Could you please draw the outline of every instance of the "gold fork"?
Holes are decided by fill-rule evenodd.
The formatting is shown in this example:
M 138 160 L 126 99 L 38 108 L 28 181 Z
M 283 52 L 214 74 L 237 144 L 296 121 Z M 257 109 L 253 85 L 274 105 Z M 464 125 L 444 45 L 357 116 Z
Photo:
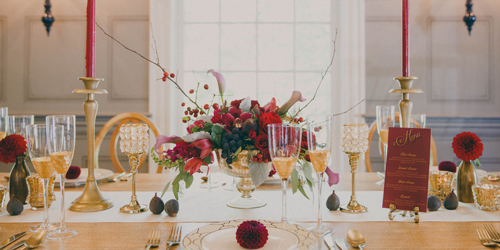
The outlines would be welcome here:
M 493 241 L 491 239 L 485 229 L 478 229 L 480 228 L 476 229 L 478 234 L 479 239 L 482 245 L 486 246 L 487 247 L 495 247 L 499 246 L 500 248 L 500 244 L 496 243 Z
M 151 248 L 155 248 L 159 246 L 160 242 L 160 240 L 161 230 L 151 230 L 149 234 L 149 238 L 147 242 L 146 249 L 148 250 Z
M 500 233 L 494 228 L 492 224 L 485 224 L 484 227 L 488 233 L 492 241 L 497 242 L 495 243 L 500 243 Z
M 167 242 L 168 245 L 167 250 L 169 250 L 171 246 L 180 244 L 180 242 L 182 231 L 182 227 L 178 226 L 175 226 L 175 228 L 173 228 Z

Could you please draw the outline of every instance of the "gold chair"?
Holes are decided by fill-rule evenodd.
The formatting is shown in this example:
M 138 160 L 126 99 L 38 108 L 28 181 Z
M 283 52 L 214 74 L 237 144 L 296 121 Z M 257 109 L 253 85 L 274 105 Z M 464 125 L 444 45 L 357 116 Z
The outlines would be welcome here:
M 113 117 L 107 122 L 106 122 L 96 138 L 95 154 L 97 158 L 97 164 L 99 164 L 98 158 L 101 145 L 105 137 L 108 132 L 113 126 L 117 125 L 112 134 L 110 144 L 110 154 L 111 160 L 116 170 L 120 173 L 125 171 L 125 170 L 120 163 L 117 154 L 117 144 L 119 136 L 119 130 L 122 125 L 128 123 L 139 123 L 141 122 L 147 124 L 156 136 L 160 135 L 160 132 L 157 128 L 154 123 L 150 121 L 147 117 L 141 114 L 137 113 L 123 113 Z M 145 162 L 148 154 L 143 154 L 140 159 L 140 163 L 137 169 L 139 170 Z M 157 173 L 162 173 L 163 166 L 158 166 Z
M 435 142 L 432 136 L 431 137 L 431 159 L 433 166 L 437 166 L 437 151 L 436 147 Z M 369 172 L 373 172 L 371 165 L 370 156 L 370 147 L 368 147 L 368 149 L 365 154 L 365 159 L 366 171 Z M 373 137 L 373 135 L 377 133 L 377 122 L 376 120 L 371 124 L 368 139 L 371 145 L 371 141 Z M 379 140 L 379 147 L 382 159 L 385 160 L 384 157 L 385 156 L 384 149 L 382 141 Z M 416 127 L 420 127 L 420 125 L 413 121 L 412 122 Z M 395 115 L 397 116 L 395 118 L 398 123 L 399 121 L 399 115 Z

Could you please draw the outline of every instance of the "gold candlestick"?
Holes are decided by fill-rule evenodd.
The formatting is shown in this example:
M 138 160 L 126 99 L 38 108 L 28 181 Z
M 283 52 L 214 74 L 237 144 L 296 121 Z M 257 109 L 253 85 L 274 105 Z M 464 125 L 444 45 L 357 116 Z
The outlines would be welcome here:
M 368 211 L 367 207 L 364 206 L 358 203 L 355 192 L 355 176 L 359 162 L 359 156 L 363 153 L 368 149 L 368 135 L 369 129 L 366 124 L 347 124 L 342 126 L 341 131 L 341 150 L 346 153 L 349 157 L 349 163 L 351 167 L 352 179 L 352 194 L 349 203 L 340 207 L 340 212 L 351 213 L 362 213 Z
M 130 203 L 127 205 L 125 205 L 120 208 L 120 212 L 125 213 L 139 213 L 148 211 L 148 206 L 140 204 L 137 199 L 136 192 L 136 179 L 137 167 L 140 161 L 140 157 L 143 153 L 140 153 L 136 154 L 127 154 L 129 158 L 129 165 L 131 166 L 132 180 L 132 194 Z
M 410 93 L 423 93 L 423 90 L 419 89 L 411 89 L 414 80 L 418 79 L 418 77 L 411 76 L 405 77 L 393 78 L 399 82 L 401 89 L 391 89 L 388 93 L 401 93 L 403 96 L 402 100 L 400 100 L 399 105 L 401 115 L 400 118 L 400 126 L 403 128 L 409 128 L 411 124 L 410 123 L 413 104 L 410 99 L 409 96 Z
M 99 82 L 104 80 L 99 78 L 82 77 L 78 78 L 83 81 L 85 85 L 85 89 L 75 89 L 72 93 L 81 94 L 87 94 L 87 99 L 84 103 L 84 109 L 86 118 L 87 130 L 87 136 L 88 168 L 88 175 L 85 188 L 81 196 L 76 199 L 69 208 L 69 210 L 77 212 L 90 212 L 106 210 L 113 207 L 113 203 L 107 198 L 102 195 L 98 187 L 95 177 L 94 171 L 97 164 L 97 158 L 95 154 L 95 121 L 98 108 L 98 104 L 95 100 L 95 94 L 107 94 L 108 92 L 103 89 L 97 89 Z

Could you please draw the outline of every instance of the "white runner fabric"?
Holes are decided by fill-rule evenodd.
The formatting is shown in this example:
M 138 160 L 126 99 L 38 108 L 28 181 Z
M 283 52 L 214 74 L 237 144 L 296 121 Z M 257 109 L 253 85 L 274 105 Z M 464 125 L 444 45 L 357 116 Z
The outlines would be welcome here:
M 281 220 L 281 192 L 277 190 L 268 191 L 264 190 L 258 190 L 252 195 L 267 202 L 265 207 L 253 209 L 236 209 L 226 206 L 227 201 L 240 194 L 235 191 L 228 191 L 217 189 L 210 192 L 205 190 L 195 191 L 187 191 L 180 201 L 180 210 L 177 217 L 168 217 L 165 212 L 158 216 L 148 212 L 137 214 L 125 214 L 119 212 L 119 208 L 130 202 L 131 192 L 103 192 L 104 195 L 113 201 L 114 207 L 105 211 L 86 213 L 79 213 L 66 210 L 66 222 L 210 222 L 225 221 L 237 219 L 260 219 L 276 221 Z M 370 221 L 389 221 L 388 217 L 389 209 L 381 208 L 383 191 L 360 191 L 356 193 L 359 203 L 368 207 L 369 212 L 361 214 L 348 214 L 337 211 L 330 211 L 326 209 L 325 202 L 330 192 L 325 189 L 322 202 L 323 210 L 323 220 L 330 222 L 340 221 L 345 222 Z M 472 204 L 460 203 L 456 210 L 448 210 L 441 208 L 435 212 L 420 213 L 420 222 L 455 221 L 500 221 L 500 211 L 483 211 L 478 209 Z M 292 195 L 289 188 L 288 197 L 288 217 L 289 221 L 303 222 L 308 221 L 312 222 L 316 220 L 317 212 L 316 202 L 306 199 L 299 193 Z M 0 223 L 40 223 L 43 218 L 43 210 L 34 211 L 26 204 L 23 213 L 17 216 L 9 216 L 4 206 L 0 214 Z M 50 221 L 55 222 L 60 220 L 60 193 L 56 193 L 57 199 L 50 208 Z M 148 205 L 155 192 L 138 192 L 138 201 Z M 66 209 L 81 193 L 79 192 L 66 192 Z M 342 204 L 348 203 L 351 193 L 346 191 L 337 192 Z M 398 216 L 393 221 L 412 221 L 414 218 Z M 167 192 L 163 198 L 164 202 L 174 197 L 172 192 Z

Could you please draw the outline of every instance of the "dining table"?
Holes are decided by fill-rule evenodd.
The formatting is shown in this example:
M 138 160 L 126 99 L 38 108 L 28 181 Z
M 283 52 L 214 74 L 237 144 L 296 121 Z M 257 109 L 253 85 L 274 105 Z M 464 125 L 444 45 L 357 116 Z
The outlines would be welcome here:
M 192 231 L 209 224 L 234 219 L 268 219 L 280 222 L 281 206 L 281 187 L 278 181 L 266 182 L 258 187 L 252 195 L 259 196 L 268 203 L 265 207 L 252 209 L 237 209 L 226 206 L 224 201 L 239 194 L 237 190 L 228 191 L 224 188 L 232 184 L 232 179 L 215 172 L 211 175 L 219 178 L 219 186 L 208 190 L 200 187 L 204 174 L 196 172 L 193 184 L 179 200 L 180 208 L 178 217 L 170 217 L 165 213 L 155 215 L 148 211 L 142 214 L 119 214 L 119 208 L 131 195 L 131 181 L 123 181 L 109 182 L 104 179 L 99 182 L 99 188 L 103 195 L 114 201 L 114 207 L 106 211 L 79 213 L 67 210 L 67 228 L 80 232 L 76 237 L 60 240 L 46 240 L 36 249 L 144 249 L 151 230 L 161 229 L 159 249 L 166 249 L 168 238 L 173 227 L 177 225 L 182 226 L 182 238 Z M 346 214 L 339 211 L 329 211 L 323 203 L 324 223 L 334 231 L 333 238 L 345 238 L 350 228 L 359 231 L 366 239 L 365 249 L 485 249 L 478 239 L 476 229 L 490 223 L 500 231 L 500 211 L 478 211 L 480 217 L 469 218 L 466 214 L 475 209 L 473 204 L 460 204 L 456 212 L 442 208 L 435 212 L 420 212 L 420 223 L 415 223 L 413 219 L 397 215 L 392 221 L 388 217 L 389 209 L 380 207 L 381 202 L 371 202 L 370 199 L 378 200 L 384 188 L 377 173 L 356 173 L 356 190 L 360 204 L 365 202 L 372 214 Z M 312 192 L 308 191 L 309 200 L 299 192 L 292 194 L 289 184 L 288 195 L 288 203 L 289 219 L 300 225 L 304 223 L 315 223 L 316 214 L 315 199 Z M 0 214 L 0 242 L 9 237 L 20 232 L 27 231 L 29 227 L 41 222 L 30 221 L 29 217 L 37 216 L 41 218 L 43 211 L 33 211 L 26 204 L 24 212 L 16 216 L 10 216 L 5 210 L 5 205 Z M 155 192 L 160 196 L 166 184 L 174 178 L 176 173 L 171 170 L 161 174 L 147 173 L 137 173 L 137 192 L 141 203 L 148 204 Z M 352 187 L 351 173 L 340 173 L 340 183 L 332 186 L 324 185 L 325 198 L 334 190 L 341 194 L 341 203 L 346 203 Z M 67 203 L 83 191 L 84 185 L 66 188 Z M 60 208 L 60 203 L 56 200 L 51 207 L 51 222 L 58 221 L 57 212 Z M 316 236 L 318 244 L 312 249 L 329 249 L 324 242 L 322 236 Z M 0 185 L 7 186 L 6 173 L 1 173 Z M 172 191 L 168 190 L 163 197 L 163 201 L 173 198 Z M 183 249 L 182 244 L 171 249 Z M 33 234 L 29 231 L 24 239 Z M 461 205 L 469 208 L 460 210 Z M 55 194 L 59 193 L 56 187 Z

